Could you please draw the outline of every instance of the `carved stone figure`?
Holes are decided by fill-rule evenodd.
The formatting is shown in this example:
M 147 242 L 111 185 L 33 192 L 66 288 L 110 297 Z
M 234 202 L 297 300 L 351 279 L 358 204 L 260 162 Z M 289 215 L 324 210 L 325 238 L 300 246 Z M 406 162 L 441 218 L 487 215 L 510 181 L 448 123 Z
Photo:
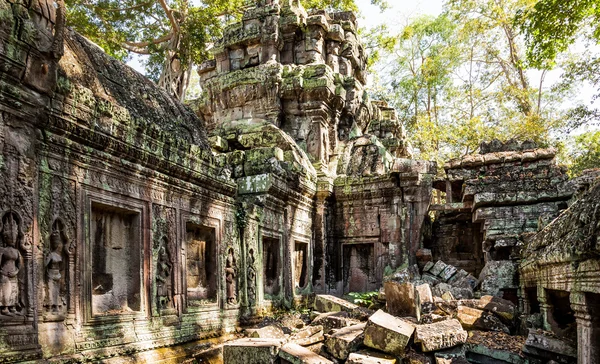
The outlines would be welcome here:
M 48 298 L 48 307 L 51 312 L 58 313 L 62 308 L 63 304 L 60 295 L 62 284 L 61 284 L 64 271 L 65 262 L 63 260 L 62 250 L 63 244 L 62 233 L 60 223 L 57 219 L 53 225 L 50 240 L 50 251 L 45 258 L 44 265 L 46 274 Z
M 157 302 L 159 309 L 165 309 L 172 306 L 172 264 L 170 260 L 170 254 L 168 248 L 168 242 L 166 237 L 162 239 L 158 252 L 156 280 L 157 292 Z
M 21 308 L 19 297 L 19 288 L 18 274 L 23 265 L 23 259 L 18 247 L 23 238 L 23 234 L 20 225 L 20 219 L 17 214 L 11 211 L 6 213 L 2 218 L 2 229 L 1 236 L 3 245 L 0 249 L 0 314 L 5 315 L 18 315 Z
M 236 264 L 233 249 L 230 247 L 226 261 L 226 266 L 225 270 L 226 278 L 226 284 L 227 304 L 234 304 L 237 302 L 236 287 Z
M 256 273 L 254 252 L 253 248 L 249 250 L 248 263 L 247 279 L 248 289 L 247 288 L 248 296 L 249 305 L 253 306 L 256 301 Z

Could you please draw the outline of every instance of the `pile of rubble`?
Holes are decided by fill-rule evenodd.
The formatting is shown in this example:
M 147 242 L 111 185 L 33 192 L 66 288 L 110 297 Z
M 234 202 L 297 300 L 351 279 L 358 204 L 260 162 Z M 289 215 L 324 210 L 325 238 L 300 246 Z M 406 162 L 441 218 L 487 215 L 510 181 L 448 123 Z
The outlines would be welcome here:
M 307 326 L 300 320 L 291 325 L 271 325 L 256 329 L 246 329 L 247 337 L 226 343 L 223 350 L 224 362 L 229 364 L 268 363 L 372 363 L 389 364 L 405 362 L 412 363 L 466 363 L 468 359 L 473 362 L 488 362 L 493 359 L 499 362 L 522 363 L 527 362 L 521 349 L 526 339 L 522 337 L 509 335 L 515 321 L 515 306 L 508 301 L 489 296 L 478 299 L 444 299 L 433 296 L 429 285 L 425 283 L 414 288 L 413 300 L 398 300 L 399 296 L 389 293 L 390 285 L 386 285 L 387 310 L 370 311 L 337 297 L 326 295 L 316 295 L 311 321 Z M 391 312 L 398 309 L 422 314 L 419 320 L 413 315 L 400 316 Z M 486 331 L 494 332 L 491 337 Z
M 337 297 L 326 295 L 316 295 L 309 320 L 280 320 L 264 327 L 247 329 L 245 337 L 225 344 L 223 350 L 223 361 L 228 364 L 271 363 L 315 363 L 382 364 L 405 363 L 512 363 L 545 363 L 552 358 L 551 347 L 562 343 L 556 340 L 551 342 L 543 332 L 531 330 L 528 337 L 516 334 L 523 332 L 517 309 L 511 301 L 473 291 L 478 287 L 478 281 L 473 275 L 440 261 L 421 263 L 422 270 L 416 265 L 408 269 L 399 270 L 388 275 L 377 299 L 386 303 L 382 309 L 376 310 L 367 309 Z M 573 357 L 572 353 L 568 356 L 561 355 L 560 362 L 569 363 Z

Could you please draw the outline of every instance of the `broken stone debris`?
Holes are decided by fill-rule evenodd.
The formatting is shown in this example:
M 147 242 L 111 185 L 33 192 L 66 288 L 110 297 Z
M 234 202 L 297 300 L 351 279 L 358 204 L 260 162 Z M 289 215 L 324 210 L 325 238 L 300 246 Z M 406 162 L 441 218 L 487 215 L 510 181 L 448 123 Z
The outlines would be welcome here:
M 428 352 L 450 348 L 465 342 L 467 338 L 467 332 L 463 328 L 458 320 L 452 319 L 430 324 L 416 326 L 415 337 L 415 343 L 420 343 L 422 352 Z
M 278 358 L 279 350 L 285 341 L 280 339 L 246 338 L 233 341 L 224 344 L 223 351 L 223 357 L 224 363 L 231 364 L 262 364 L 275 363 Z
M 502 323 L 499 318 L 482 310 L 477 309 L 464 306 L 458 306 L 457 314 L 456 317 L 465 328 L 472 330 L 495 331 L 509 334 L 510 332 L 507 326 Z
M 415 329 L 414 325 L 393 316 L 381 310 L 379 310 L 370 317 L 365 328 L 364 336 L 364 344 L 369 347 L 391 354 L 400 355 L 404 352 L 407 345 Z
M 326 339 L 325 344 L 329 352 L 335 357 L 343 360 L 347 359 L 350 353 L 357 350 L 360 345 L 362 345 L 364 336 L 363 332 L 365 328 L 365 323 L 339 329 L 330 334 L 328 334 Z
M 381 353 L 370 351 L 363 350 L 359 352 L 350 354 L 345 364 L 395 364 L 398 362 L 396 358 L 392 356 Z
M 292 343 L 288 343 L 282 347 L 279 353 L 279 357 L 283 360 L 280 361 L 284 363 L 297 364 L 333 364 L 333 362 L 319 355 L 304 347 L 297 344 Z

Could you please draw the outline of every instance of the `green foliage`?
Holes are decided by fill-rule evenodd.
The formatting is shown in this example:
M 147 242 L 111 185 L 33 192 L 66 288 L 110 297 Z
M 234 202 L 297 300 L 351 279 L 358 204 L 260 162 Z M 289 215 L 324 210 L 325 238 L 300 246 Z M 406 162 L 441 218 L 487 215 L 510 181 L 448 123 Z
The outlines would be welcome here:
M 482 141 L 494 138 L 505 140 L 513 138 L 534 140 L 542 145 L 548 144 L 557 134 L 567 129 L 567 113 L 561 106 L 562 100 L 571 95 L 574 83 L 550 87 L 544 84 L 546 71 L 537 74 L 533 77 L 525 57 L 525 44 L 515 20 L 517 11 L 533 6 L 536 0 L 447 0 L 443 14 L 437 17 L 419 17 L 411 20 L 397 35 L 397 41 L 389 54 L 393 59 L 393 69 L 390 76 L 382 81 L 388 88 L 376 90 L 380 96 L 386 93 L 397 109 L 419 158 L 437 160 L 441 166 L 448 159 L 475 152 Z
M 596 131 L 594 132 L 588 132 L 575 137 L 574 142 L 573 150 L 570 156 L 572 161 L 571 165 L 569 167 L 569 173 L 570 177 L 575 177 L 581 174 L 585 169 L 596 168 L 600 168 L 600 131 Z
M 582 29 L 588 27 L 592 30 L 590 37 L 596 41 L 600 41 L 600 3 L 596 0 L 540 0 L 533 5 L 520 10 L 516 19 L 521 23 L 521 28 L 525 32 L 528 47 L 527 56 L 534 66 L 540 68 L 550 68 L 554 66 L 554 62 L 558 54 L 567 50 L 568 46 L 574 43 L 578 35 L 582 33 Z
M 378 292 L 377 291 L 373 291 L 371 292 L 367 292 L 363 293 L 359 292 L 352 292 L 348 293 L 348 295 L 352 300 L 353 303 L 367 308 L 372 306 L 376 301 L 378 296 Z

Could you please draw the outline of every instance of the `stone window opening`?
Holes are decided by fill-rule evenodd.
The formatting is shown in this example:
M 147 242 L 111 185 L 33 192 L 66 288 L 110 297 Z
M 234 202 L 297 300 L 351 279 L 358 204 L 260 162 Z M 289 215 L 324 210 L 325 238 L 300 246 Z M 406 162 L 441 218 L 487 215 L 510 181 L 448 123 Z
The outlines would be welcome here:
M 91 224 L 91 234 L 90 238 L 92 247 L 91 255 L 92 275 L 92 314 L 97 315 L 111 315 L 131 313 L 141 311 L 141 237 L 140 214 L 136 212 L 97 203 L 92 203 Z
M 547 299 L 551 307 L 551 311 L 548 320 L 553 332 L 560 337 L 571 338 L 576 336 L 576 326 L 577 328 L 574 312 L 571 307 L 570 298 L 570 293 L 566 291 L 552 290 L 547 289 Z
M 276 238 L 268 237 L 263 236 L 263 265 L 264 291 L 265 295 L 269 295 L 274 296 L 279 294 L 280 288 L 279 280 L 280 274 L 280 240 Z
M 186 227 L 186 282 L 187 298 L 190 305 L 209 303 L 214 303 L 217 299 L 217 256 L 215 232 L 215 228 L 188 223 Z
M 540 307 L 540 303 L 537 296 L 537 287 L 531 287 L 529 288 L 525 288 L 525 292 L 526 296 L 529 306 L 529 314 L 541 313 Z

